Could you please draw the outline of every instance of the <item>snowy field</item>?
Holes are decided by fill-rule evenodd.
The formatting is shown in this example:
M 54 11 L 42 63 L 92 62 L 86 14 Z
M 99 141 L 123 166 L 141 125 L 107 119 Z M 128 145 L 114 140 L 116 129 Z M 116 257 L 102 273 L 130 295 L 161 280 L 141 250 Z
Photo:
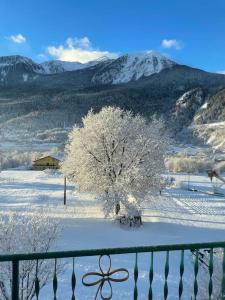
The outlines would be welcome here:
M 207 176 L 191 176 L 190 187 L 199 191 L 187 191 L 187 175 L 173 175 L 176 179 L 175 186 L 163 191 L 161 198 L 149 200 L 147 195 L 144 211 L 144 226 L 134 229 L 122 228 L 109 219 L 105 219 L 101 209 L 100 203 L 89 195 L 79 195 L 72 184 L 68 184 L 67 195 L 67 206 L 63 206 L 63 177 L 58 174 L 53 174 L 48 172 L 9 170 L 0 173 L 0 214 L 6 214 L 13 210 L 19 213 L 31 214 L 40 213 L 41 209 L 52 218 L 58 219 L 62 225 L 62 230 L 53 250 L 69 250 L 151 245 L 219 241 L 225 240 L 225 195 L 216 196 L 212 195 L 212 186 Z M 125 267 L 130 271 L 130 277 L 128 281 L 123 283 L 114 283 L 114 299 L 132 299 L 133 293 L 133 277 L 134 255 L 119 255 L 112 258 L 112 268 Z M 92 288 L 82 287 L 81 276 L 87 271 L 98 271 L 98 260 L 95 256 L 91 258 L 77 258 L 75 267 L 77 279 L 76 299 L 94 299 L 97 286 Z M 147 299 L 149 284 L 149 275 L 150 253 L 139 255 L 138 263 L 139 269 L 139 276 L 138 281 L 139 295 L 138 299 Z M 154 279 L 153 283 L 154 299 L 163 299 L 163 294 L 165 253 L 155 254 Z M 179 270 L 179 253 L 175 252 L 170 254 L 169 295 L 168 299 L 174 300 L 178 298 Z M 58 291 L 58 299 L 71 299 L 71 289 L 70 285 L 71 279 L 72 260 L 66 260 L 66 272 L 59 276 Z M 190 299 L 193 291 L 193 258 L 188 250 L 185 255 L 184 290 L 184 299 Z M 52 299 L 51 283 L 41 291 L 40 299 L 45 300 Z M 220 192 L 225 191 L 222 186 Z

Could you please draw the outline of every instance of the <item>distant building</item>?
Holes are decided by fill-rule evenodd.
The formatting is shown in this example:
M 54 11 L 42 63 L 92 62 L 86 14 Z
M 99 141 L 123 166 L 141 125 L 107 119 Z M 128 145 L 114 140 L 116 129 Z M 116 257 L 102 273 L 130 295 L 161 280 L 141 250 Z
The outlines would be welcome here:
M 54 169 L 59 169 L 59 166 L 60 160 L 57 159 L 51 156 L 48 156 L 41 158 L 34 161 L 32 167 L 33 170 L 37 170 Z

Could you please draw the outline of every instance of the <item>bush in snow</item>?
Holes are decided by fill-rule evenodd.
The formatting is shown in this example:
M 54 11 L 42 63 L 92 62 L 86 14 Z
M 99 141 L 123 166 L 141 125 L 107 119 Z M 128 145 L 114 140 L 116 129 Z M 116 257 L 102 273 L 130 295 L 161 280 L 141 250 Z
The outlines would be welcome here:
M 3 156 L 1 152 L 0 155 L 0 173 L 2 169 L 3 160 Z
M 145 193 L 150 191 L 154 192 L 163 187 L 165 181 L 161 175 L 164 170 L 164 155 L 168 142 L 167 138 L 163 134 L 163 124 L 161 120 L 154 119 L 148 124 L 144 118 L 138 115 L 134 116 L 131 112 L 112 107 L 105 107 L 98 113 L 89 112 L 83 120 L 83 127 L 79 129 L 76 128 L 70 133 L 68 142 L 65 149 L 66 153 L 66 157 L 62 165 L 62 171 L 69 179 L 75 183 L 81 192 L 91 192 L 97 195 L 103 202 L 103 207 L 106 215 L 113 212 L 119 214 L 121 203 L 128 212 L 132 209 L 139 209 L 144 198 Z M 129 200 L 132 196 L 132 205 Z
M 191 174 L 195 174 L 197 172 L 204 172 L 212 167 L 212 162 L 207 158 L 196 156 L 191 156 L 183 155 L 184 154 L 176 156 L 170 157 L 168 157 L 165 161 L 166 168 L 170 171 L 177 172 L 183 172 Z
M 50 248 L 55 240 L 59 229 L 57 221 L 51 220 L 41 212 L 31 216 L 18 215 L 14 213 L 0 217 L 0 252 L 3 254 L 10 254 L 22 252 L 28 253 L 33 252 L 47 252 Z M 33 299 L 34 293 L 37 261 L 20 261 L 20 271 L 19 278 L 20 292 L 19 299 L 28 300 Z M 11 299 L 12 266 L 10 262 L 0 263 L 0 300 L 7 300 Z M 38 273 L 40 288 L 46 285 L 53 273 L 53 267 L 52 262 L 45 260 L 38 260 Z
M 222 162 L 215 163 L 215 164 L 213 168 L 213 169 L 217 171 L 217 173 L 224 173 L 225 171 L 225 161 L 220 161 Z
M 1 153 L 0 161 L 1 169 L 5 169 L 21 167 L 29 168 L 31 166 L 32 158 L 32 153 L 26 152 L 22 153 L 20 152 L 14 151 L 10 153 Z

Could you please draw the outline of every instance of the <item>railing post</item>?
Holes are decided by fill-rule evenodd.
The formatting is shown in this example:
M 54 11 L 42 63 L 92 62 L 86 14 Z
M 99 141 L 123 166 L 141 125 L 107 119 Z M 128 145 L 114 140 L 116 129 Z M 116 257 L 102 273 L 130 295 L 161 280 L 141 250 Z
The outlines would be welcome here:
M 12 262 L 12 300 L 19 300 L 19 261 L 17 260 L 13 261 Z
M 225 300 L 225 248 L 223 248 L 223 256 L 222 271 L 222 280 L 221 295 L 222 293 L 221 297 L 221 300 Z
M 138 290 L 137 286 L 138 274 L 138 253 L 136 253 L 135 256 L 135 260 L 134 275 L 134 284 L 135 282 L 134 291 L 134 295 L 133 299 L 136 300 L 138 299 Z

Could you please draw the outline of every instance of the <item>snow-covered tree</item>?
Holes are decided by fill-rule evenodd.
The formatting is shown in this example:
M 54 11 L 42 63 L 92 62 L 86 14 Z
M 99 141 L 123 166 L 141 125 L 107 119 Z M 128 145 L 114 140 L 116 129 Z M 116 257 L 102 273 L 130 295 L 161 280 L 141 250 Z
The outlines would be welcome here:
M 58 232 L 59 227 L 57 222 L 49 218 L 41 212 L 31 216 L 19 215 L 17 213 L 13 213 L 4 216 L 0 215 L 0 254 L 10 254 L 22 252 L 28 253 L 33 252 L 47 252 L 50 248 L 55 240 Z M 39 260 L 37 261 L 20 261 L 20 271 L 19 278 L 20 292 L 19 299 L 24 300 L 31 300 L 34 296 L 36 273 L 37 271 L 38 274 L 40 289 L 44 286 L 52 276 L 53 272 L 53 262 L 46 260 Z M 10 262 L 2 262 L 0 265 L 0 300 L 11 300 L 12 266 Z
M 83 119 L 83 127 L 79 129 L 76 128 L 70 133 L 68 142 L 65 149 L 66 155 L 65 159 L 62 164 L 62 171 L 69 179 L 75 183 L 80 192 L 92 192 L 103 200 L 103 205 L 106 215 L 114 211 L 118 214 L 121 204 L 130 213 L 135 214 L 140 213 L 141 202 L 143 201 L 145 193 L 150 191 L 154 192 L 162 188 L 164 181 L 162 174 L 164 170 L 164 155 L 167 144 L 167 139 L 163 131 L 163 121 L 154 119 L 149 124 L 144 118 L 139 115 L 134 116 L 130 111 L 125 111 L 119 108 L 111 107 L 105 107 L 98 114 L 91 111 Z
M 0 173 L 2 171 L 3 165 L 3 155 L 0 151 Z

